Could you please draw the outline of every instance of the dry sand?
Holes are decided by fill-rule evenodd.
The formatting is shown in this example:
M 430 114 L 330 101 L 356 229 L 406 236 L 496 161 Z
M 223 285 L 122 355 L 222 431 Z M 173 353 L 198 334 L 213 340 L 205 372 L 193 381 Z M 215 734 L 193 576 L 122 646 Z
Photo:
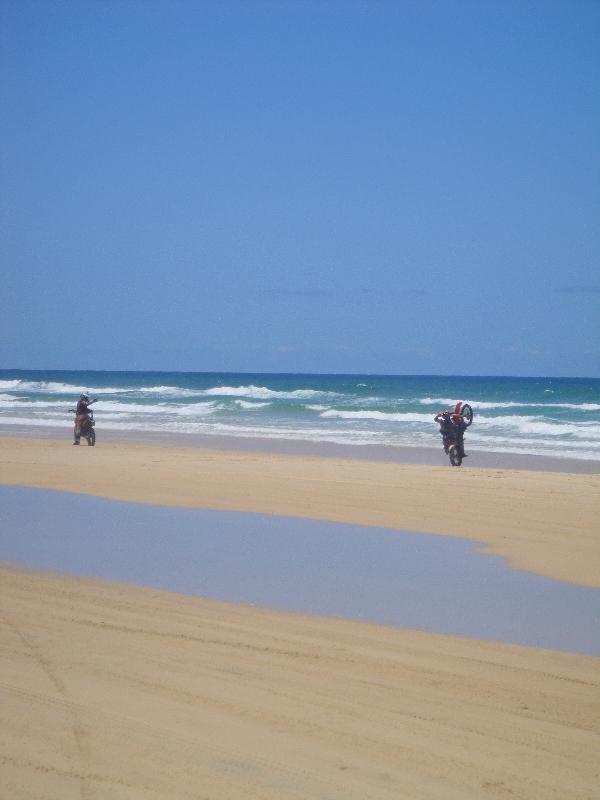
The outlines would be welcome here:
M 462 800 L 504 797 L 566 800 L 599 798 L 600 659 L 321 618 L 277 613 L 115 584 L 6 569 L 0 571 L 1 606 L 0 761 L 2 798 L 145 800 L 149 798 L 211 800 L 296 800 L 303 797 L 318 800 Z
M 197 800 L 462 800 L 503 797 L 564 800 L 600 798 L 600 659 L 582 656 L 323 618 L 272 612 L 123 585 L 7 568 L 0 570 L 0 799 L 5 800 L 193 798 Z M 600 586 L 599 476 L 429 467 L 334 459 L 111 444 L 75 448 L 64 442 L 0 438 L 0 483 L 65 490 L 136 502 L 264 512 L 472 537 L 521 568 L 584 585 Z

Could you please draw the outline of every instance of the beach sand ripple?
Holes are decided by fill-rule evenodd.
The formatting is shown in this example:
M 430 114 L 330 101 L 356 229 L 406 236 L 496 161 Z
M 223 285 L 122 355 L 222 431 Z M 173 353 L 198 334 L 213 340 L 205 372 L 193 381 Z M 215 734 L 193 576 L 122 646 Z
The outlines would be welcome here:
M 600 661 L 594 658 L 321 618 L 277 613 L 122 585 L 3 568 L 0 574 L 2 681 L 0 688 L 1 760 L 5 798 L 83 798 L 231 798 L 363 800 L 367 798 L 463 800 L 497 796 L 565 800 L 597 797 L 600 702 Z

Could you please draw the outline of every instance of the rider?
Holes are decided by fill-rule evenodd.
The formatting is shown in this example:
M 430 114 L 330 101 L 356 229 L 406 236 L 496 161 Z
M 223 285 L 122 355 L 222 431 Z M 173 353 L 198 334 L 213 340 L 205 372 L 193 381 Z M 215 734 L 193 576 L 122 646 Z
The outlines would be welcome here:
M 455 406 L 454 411 L 441 411 L 437 413 L 434 419 L 440 426 L 440 433 L 443 439 L 444 452 L 448 453 L 449 447 L 454 443 L 458 444 L 461 450 L 462 459 L 468 456 L 464 451 L 464 432 L 467 426 L 461 413 L 462 402 L 458 402 Z
M 467 427 L 467 425 L 461 412 L 462 402 L 457 402 L 453 414 L 452 419 L 456 432 L 456 441 L 460 448 L 462 458 L 468 457 L 464 450 L 464 432 Z
M 90 416 L 89 406 L 90 406 L 98 400 L 96 399 L 90 401 L 88 396 L 85 394 L 81 394 L 77 404 L 75 421 L 74 436 L 74 445 L 79 445 L 80 443 L 81 429 L 84 423 Z
M 451 419 L 451 412 L 447 411 L 439 411 L 433 420 L 440 424 L 440 433 L 443 439 L 443 444 L 445 452 L 447 453 L 450 446 L 454 441 L 455 436 L 453 423 Z

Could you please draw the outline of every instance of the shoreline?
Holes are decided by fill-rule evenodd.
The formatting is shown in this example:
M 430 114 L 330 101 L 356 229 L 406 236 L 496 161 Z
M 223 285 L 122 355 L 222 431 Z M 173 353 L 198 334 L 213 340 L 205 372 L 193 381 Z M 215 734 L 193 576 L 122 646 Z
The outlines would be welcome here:
M 296 439 L 195 434 L 181 434 L 152 431 L 120 431 L 99 427 L 100 437 L 97 443 L 149 445 L 168 447 L 217 450 L 232 452 L 252 452 L 367 461 L 412 465 L 449 466 L 449 461 L 441 446 L 437 447 L 380 445 L 364 445 L 317 442 Z M 575 474 L 600 474 L 600 460 L 565 458 L 553 456 L 470 449 L 467 438 L 466 447 L 469 456 L 460 469 L 469 468 L 561 472 Z M 72 426 L 59 427 L 55 426 L 26 427 L 0 424 L 0 438 L 19 438 L 64 441 L 72 441 Z
M 486 468 L 462 468 L 273 453 L 118 443 L 73 447 L 69 440 L 0 438 L 0 483 L 93 495 L 109 499 L 153 505 L 249 512 L 347 523 L 456 537 L 481 543 L 486 553 L 505 558 L 508 566 L 574 584 L 596 588 L 600 587 L 600 540 L 596 532 L 600 515 L 600 475 Z

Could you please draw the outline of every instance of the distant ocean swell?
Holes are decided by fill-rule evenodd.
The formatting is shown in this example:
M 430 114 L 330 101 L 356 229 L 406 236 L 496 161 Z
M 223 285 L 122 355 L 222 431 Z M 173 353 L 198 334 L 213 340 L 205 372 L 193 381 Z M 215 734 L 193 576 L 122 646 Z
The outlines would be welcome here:
M 476 417 L 467 435 L 470 449 L 600 460 L 600 379 L 571 379 L 393 376 L 266 375 L 186 373 L 0 371 L 0 426 L 71 426 L 70 410 L 82 390 L 99 399 L 95 407 L 98 429 L 107 429 L 317 441 L 362 445 L 439 446 L 439 437 L 433 417 L 438 409 L 451 407 L 459 398 L 472 404 Z

